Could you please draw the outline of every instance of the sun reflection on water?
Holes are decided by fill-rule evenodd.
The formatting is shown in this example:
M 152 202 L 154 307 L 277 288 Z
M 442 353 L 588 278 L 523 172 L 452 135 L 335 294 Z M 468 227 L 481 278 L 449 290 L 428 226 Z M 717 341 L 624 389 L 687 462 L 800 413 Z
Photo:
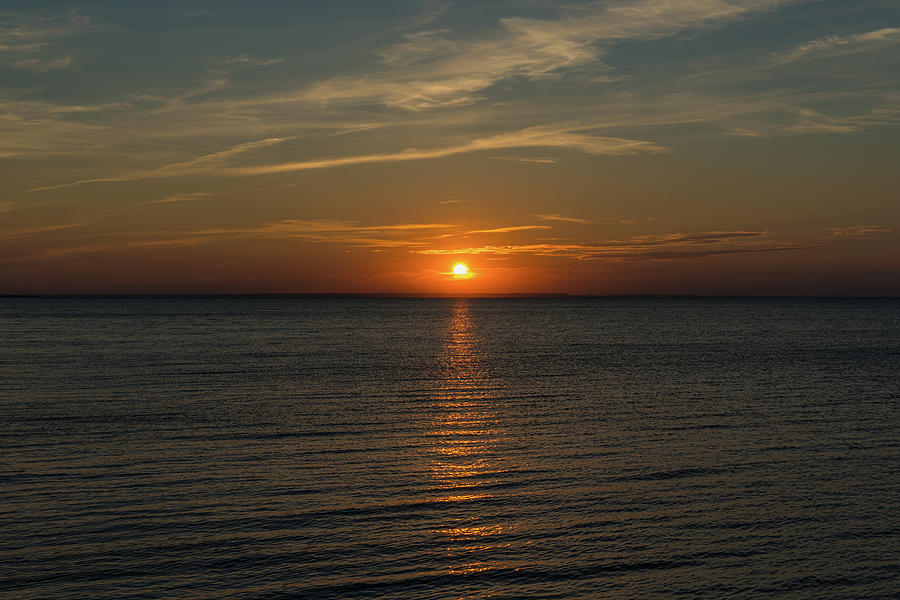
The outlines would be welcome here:
M 503 474 L 500 446 L 506 434 L 500 425 L 496 388 L 480 356 L 479 339 L 468 300 L 458 300 L 453 304 L 442 355 L 441 371 L 432 391 L 435 402 L 427 450 L 428 458 L 429 489 L 438 494 L 438 500 L 449 504 L 442 523 L 431 531 L 440 539 L 449 572 L 457 574 L 475 573 L 497 568 L 507 568 L 498 555 L 510 544 L 502 540 L 516 525 L 500 518 L 496 488 Z

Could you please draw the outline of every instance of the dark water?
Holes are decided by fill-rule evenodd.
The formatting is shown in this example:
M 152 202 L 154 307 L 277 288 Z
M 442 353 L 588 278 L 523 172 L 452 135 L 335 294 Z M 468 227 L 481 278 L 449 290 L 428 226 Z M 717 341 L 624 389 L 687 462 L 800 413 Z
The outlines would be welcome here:
M 895 301 L 605 300 L 323 300 L 271 299 L 0 299 L 0 597 L 22 599 L 53 598 L 896 598 L 900 583 L 900 303 Z

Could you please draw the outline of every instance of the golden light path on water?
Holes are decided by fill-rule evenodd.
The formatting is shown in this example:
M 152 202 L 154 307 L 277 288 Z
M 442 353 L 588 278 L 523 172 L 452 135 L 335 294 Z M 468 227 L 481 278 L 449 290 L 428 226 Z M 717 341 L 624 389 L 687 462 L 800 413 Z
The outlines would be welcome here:
M 497 405 L 496 388 L 479 355 L 479 342 L 467 300 L 457 300 L 452 306 L 442 358 L 441 375 L 434 390 L 435 406 L 427 451 L 429 462 L 428 471 L 432 480 L 430 489 L 439 494 L 440 501 L 457 504 L 458 510 L 448 510 L 449 517 L 432 532 L 441 539 L 441 546 L 449 560 L 448 571 L 454 574 L 468 574 L 511 567 L 501 562 L 502 551 L 511 544 L 499 540 L 517 527 L 514 523 L 500 520 L 492 511 L 482 508 L 493 499 L 498 477 L 504 470 L 498 453 L 500 441 L 508 434 L 501 428 Z

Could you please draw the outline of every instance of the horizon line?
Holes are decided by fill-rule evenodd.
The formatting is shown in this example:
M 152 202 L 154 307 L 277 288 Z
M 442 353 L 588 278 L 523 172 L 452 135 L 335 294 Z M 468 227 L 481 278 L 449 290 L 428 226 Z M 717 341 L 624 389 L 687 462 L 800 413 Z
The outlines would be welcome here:
M 0 298 L 224 298 L 299 298 L 322 299 L 483 299 L 811 299 L 863 299 L 900 300 L 900 295 L 873 295 L 783 294 L 662 294 L 645 293 L 623 294 L 583 294 L 527 292 L 519 293 L 490 293 L 457 295 L 421 293 L 397 293 L 291 292 L 123 292 L 101 293 L 66 293 L 0 293 Z

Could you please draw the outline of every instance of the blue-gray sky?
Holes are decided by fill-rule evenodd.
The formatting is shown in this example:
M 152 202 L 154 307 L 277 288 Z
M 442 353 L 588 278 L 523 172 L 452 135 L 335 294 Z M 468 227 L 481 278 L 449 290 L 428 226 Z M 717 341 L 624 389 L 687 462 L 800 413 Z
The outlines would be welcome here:
M 900 294 L 900 168 L 900 4 L 893 1 L 666 0 L 423 2 L 9 2 L 0 11 L 0 292 L 322 292 L 345 291 L 456 293 L 498 292 L 785 294 Z M 469 263 L 472 277 L 453 277 L 453 262 Z

